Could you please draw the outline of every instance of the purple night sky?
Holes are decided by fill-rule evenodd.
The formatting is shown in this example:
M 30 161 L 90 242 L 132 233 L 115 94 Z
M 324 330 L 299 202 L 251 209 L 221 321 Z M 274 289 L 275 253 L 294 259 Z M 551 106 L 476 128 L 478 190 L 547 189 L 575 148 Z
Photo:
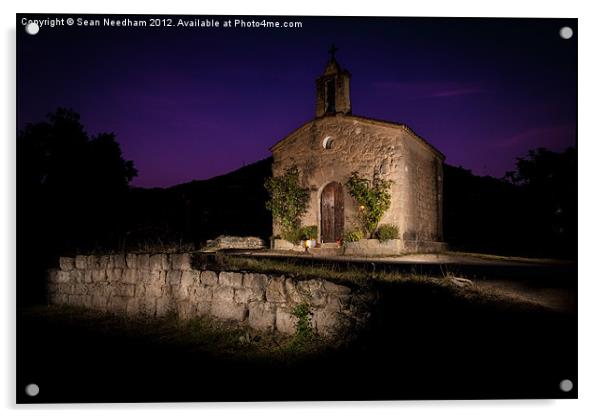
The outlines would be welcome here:
M 405 123 L 445 154 L 447 163 L 471 169 L 476 174 L 499 177 L 514 166 L 515 158 L 540 145 L 557 151 L 576 145 L 577 103 L 577 39 L 563 40 L 557 33 L 563 25 L 577 29 L 576 19 L 510 19 L 326 18 L 274 18 L 270 20 L 302 20 L 303 29 L 167 28 L 90 28 L 66 27 L 42 28 L 37 36 L 26 35 L 18 21 L 17 50 L 17 127 L 42 120 L 46 114 L 60 106 L 77 110 L 88 133 L 115 132 L 125 158 L 133 160 L 139 172 L 132 184 L 145 187 L 166 186 L 220 175 L 270 155 L 268 148 L 314 115 L 315 79 L 321 74 L 328 59 L 327 49 L 333 41 L 339 48 L 336 60 L 352 73 L 351 92 L 353 114 Z

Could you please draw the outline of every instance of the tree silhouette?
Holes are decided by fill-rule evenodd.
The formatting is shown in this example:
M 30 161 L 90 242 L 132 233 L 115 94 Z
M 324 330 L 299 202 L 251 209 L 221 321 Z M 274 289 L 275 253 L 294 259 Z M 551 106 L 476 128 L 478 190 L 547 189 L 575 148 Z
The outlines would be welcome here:
M 17 156 L 18 256 L 31 258 L 19 266 L 27 270 L 34 268 L 42 269 L 55 262 L 57 256 L 100 247 L 115 247 L 124 227 L 121 212 L 129 187 L 129 183 L 137 173 L 132 162 L 123 159 L 120 147 L 113 133 L 102 133 L 91 138 L 82 125 L 78 114 L 68 109 L 60 108 L 48 115 L 45 121 L 28 125 L 17 135 Z
M 531 215 L 535 229 L 533 233 L 537 236 L 549 247 L 552 253 L 575 256 L 577 248 L 577 150 L 573 146 L 562 152 L 555 152 L 542 148 L 529 151 L 526 157 L 517 158 L 516 170 L 506 173 L 505 180 L 519 187 L 524 194 L 525 206 L 525 211 Z

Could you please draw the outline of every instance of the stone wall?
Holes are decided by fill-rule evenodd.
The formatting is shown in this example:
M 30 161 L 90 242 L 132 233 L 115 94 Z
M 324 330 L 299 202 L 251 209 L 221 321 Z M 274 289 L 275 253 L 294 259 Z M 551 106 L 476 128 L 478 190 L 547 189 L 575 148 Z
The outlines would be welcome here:
M 261 238 L 257 237 L 249 236 L 245 237 L 221 235 L 213 240 L 207 240 L 207 248 L 214 249 L 261 249 L 266 248 L 266 244 Z
M 292 314 L 293 309 L 300 304 L 306 303 L 310 306 L 312 327 L 322 336 L 336 336 L 351 328 L 356 328 L 366 321 L 369 315 L 367 307 L 374 296 L 367 292 L 359 291 L 321 279 L 300 280 L 282 275 L 269 275 L 250 272 L 199 270 L 192 267 L 190 254 L 129 254 L 123 255 L 60 257 L 58 269 L 48 270 L 48 291 L 50 303 L 79 306 L 119 314 L 160 317 L 174 311 L 181 319 L 208 316 L 223 320 L 230 320 L 246 323 L 254 329 L 292 334 L 296 331 L 297 318 Z

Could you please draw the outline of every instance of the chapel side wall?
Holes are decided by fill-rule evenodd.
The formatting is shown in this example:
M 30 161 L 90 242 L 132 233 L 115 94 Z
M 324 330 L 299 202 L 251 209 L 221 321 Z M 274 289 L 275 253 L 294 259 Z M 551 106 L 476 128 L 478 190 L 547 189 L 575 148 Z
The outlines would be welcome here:
M 302 185 L 310 189 L 310 199 L 309 208 L 302 220 L 302 225 L 317 225 L 320 229 L 320 195 L 324 186 L 334 180 L 344 185 L 351 173 L 356 170 L 361 177 L 372 178 L 377 173 L 384 179 L 393 180 L 391 208 L 386 212 L 381 222 L 397 225 L 401 232 L 406 230 L 406 223 L 409 218 L 408 207 L 405 203 L 409 198 L 410 185 L 404 161 L 409 157 L 409 149 L 403 145 L 401 129 L 397 128 L 360 122 L 354 119 L 338 115 L 319 119 L 292 135 L 282 147 L 273 150 L 274 161 L 273 166 L 273 175 L 281 175 L 286 169 L 294 164 L 299 168 Z M 345 203 L 345 231 L 356 228 L 357 204 L 344 187 Z M 323 149 L 322 142 L 327 135 L 333 138 L 332 149 Z M 279 233 L 277 225 L 274 225 L 275 234 Z
M 407 149 L 408 182 L 410 188 L 413 192 L 406 195 L 408 199 L 408 209 L 405 222 L 408 226 L 404 231 L 402 238 L 413 241 L 442 241 L 442 190 L 443 184 L 442 171 L 442 160 L 435 155 L 432 151 L 410 137 L 411 133 L 405 133 L 404 143 Z

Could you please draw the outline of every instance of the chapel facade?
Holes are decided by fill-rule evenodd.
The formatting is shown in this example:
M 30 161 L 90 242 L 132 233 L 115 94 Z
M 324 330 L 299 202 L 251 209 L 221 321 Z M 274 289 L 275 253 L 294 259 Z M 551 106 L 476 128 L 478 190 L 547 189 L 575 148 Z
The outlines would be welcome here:
M 411 130 L 407 125 L 354 115 L 352 111 L 350 91 L 351 74 L 339 65 L 333 51 L 322 75 L 316 79 L 316 100 L 315 117 L 285 137 L 270 148 L 273 155 L 272 171 L 274 176 L 280 176 L 293 165 L 299 169 L 301 185 L 310 190 L 309 207 L 302 220 L 303 226 L 318 225 L 317 242 L 322 244 L 340 242 L 347 231 L 357 229 L 358 205 L 346 189 L 345 184 L 352 172 L 357 171 L 361 177 L 371 179 L 378 177 L 391 181 L 391 205 L 381 220 L 380 224 L 394 224 L 399 229 L 403 252 L 431 250 L 443 242 L 442 225 L 443 154 Z M 276 237 L 280 232 L 278 223 L 273 224 L 273 233 Z

